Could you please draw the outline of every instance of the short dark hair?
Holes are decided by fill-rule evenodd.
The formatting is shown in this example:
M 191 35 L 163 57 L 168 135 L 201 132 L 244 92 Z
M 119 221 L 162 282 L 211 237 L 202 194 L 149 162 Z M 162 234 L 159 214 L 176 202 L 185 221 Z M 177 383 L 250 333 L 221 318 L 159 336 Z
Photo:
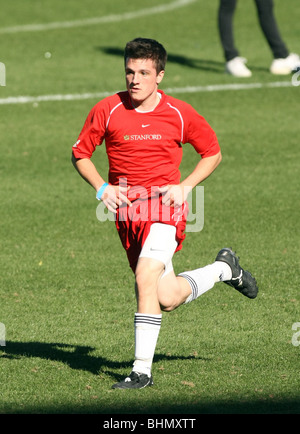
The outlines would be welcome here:
M 165 49 L 162 44 L 153 39 L 142 38 L 140 37 L 126 43 L 124 54 L 124 61 L 126 66 L 127 59 L 151 59 L 155 62 L 156 66 L 157 74 L 161 71 L 165 69 L 167 58 L 167 53 Z

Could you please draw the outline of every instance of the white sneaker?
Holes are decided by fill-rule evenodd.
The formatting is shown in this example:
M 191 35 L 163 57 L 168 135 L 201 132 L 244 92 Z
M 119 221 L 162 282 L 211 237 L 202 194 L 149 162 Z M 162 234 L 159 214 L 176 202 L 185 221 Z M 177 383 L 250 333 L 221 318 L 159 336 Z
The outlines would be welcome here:
M 247 68 L 245 64 L 248 61 L 244 58 L 240 57 L 235 57 L 235 58 L 227 62 L 225 68 L 227 73 L 228 73 L 236 77 L 250 77 L 252 76 L 252 72 Z
M 270 70 L 271 73 L 277 75 L 287 75 L 300 68 L 300 59 L 299 55 L 292 53 L 286 58 L 274 59 L 271 65 Z

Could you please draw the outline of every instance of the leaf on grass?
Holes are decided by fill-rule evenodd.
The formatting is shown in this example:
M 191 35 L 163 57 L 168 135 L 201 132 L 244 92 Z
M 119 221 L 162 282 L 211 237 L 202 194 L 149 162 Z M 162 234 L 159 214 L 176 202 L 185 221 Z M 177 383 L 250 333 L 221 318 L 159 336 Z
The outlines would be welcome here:
M 185 381 L 181 381 L 181 384 L 191 387 L 195 387 L 195 384 L 192 382 Z

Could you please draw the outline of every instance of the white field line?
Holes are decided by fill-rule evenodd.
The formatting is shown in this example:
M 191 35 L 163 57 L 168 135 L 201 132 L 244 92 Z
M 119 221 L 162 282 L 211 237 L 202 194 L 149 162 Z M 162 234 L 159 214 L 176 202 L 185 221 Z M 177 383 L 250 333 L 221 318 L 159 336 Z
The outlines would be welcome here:
M 225 84 L 221 84 L 202 86 L 193 86 L 169 88 L 164 89 L 164 92 L 168 94 L 195 93 L 208 92 L 231 91 L 246 90 L 268 88 L 275 88 L 292 87 L 293 85 L 292 81 L 283 81 L 279 82 L 259 83 L 245 83 Z M 57 101 L 68 101 L 92 99 L 100 99 L 118 92 L 106 92 L 86 93 L 46 95 L 35 96 L 19 96 L 3 98 L 0 98 L 0 105 L 33 103 Z
M 95 17 L 71 21 L 55 22 L 40 24 L 33 24 L 13 26 L 0 28 L 0 34 L 43 31 L 47 30 L 62 29 L 109 23 L 114 23 L 160 13 L 168 12 L 185 6 L 195 2 L 197 0 L 177 0 L 170 3 L 148 8 L 141 9 L 133 12 L 127 12 L 120 14 L 114 14 L 101 17 Z

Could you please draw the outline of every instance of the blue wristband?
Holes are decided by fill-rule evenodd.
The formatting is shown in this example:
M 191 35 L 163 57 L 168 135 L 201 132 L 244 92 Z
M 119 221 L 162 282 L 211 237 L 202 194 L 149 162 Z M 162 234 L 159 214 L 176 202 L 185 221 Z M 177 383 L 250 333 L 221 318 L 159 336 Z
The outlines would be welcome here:
M 97 192 L 96 197 L 100 202 L 102 196 L 104 192 L 104 191 L 109 184 L 108 183 L 104 183 Z

